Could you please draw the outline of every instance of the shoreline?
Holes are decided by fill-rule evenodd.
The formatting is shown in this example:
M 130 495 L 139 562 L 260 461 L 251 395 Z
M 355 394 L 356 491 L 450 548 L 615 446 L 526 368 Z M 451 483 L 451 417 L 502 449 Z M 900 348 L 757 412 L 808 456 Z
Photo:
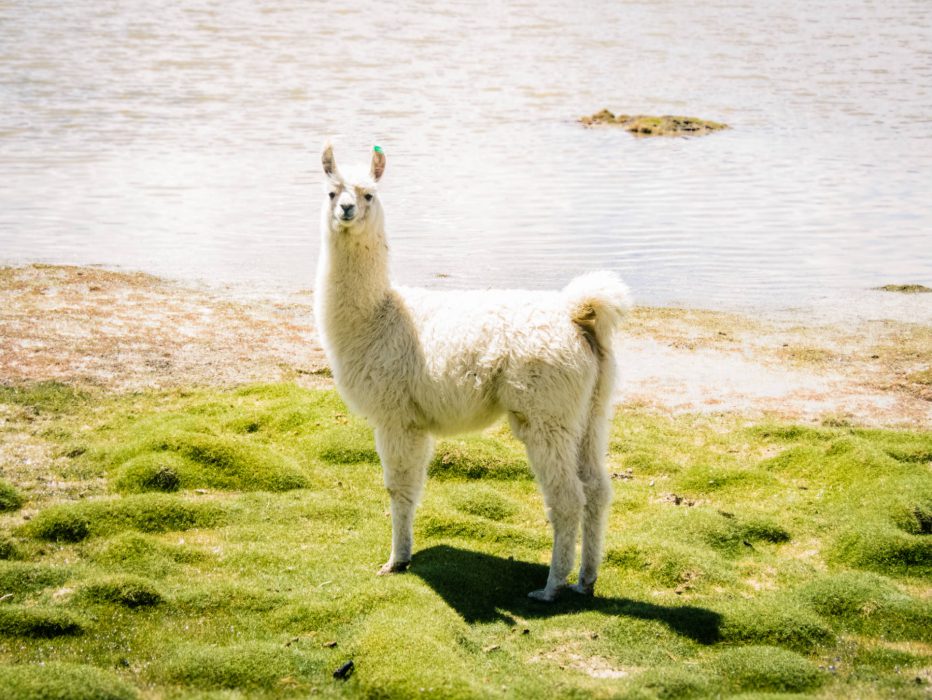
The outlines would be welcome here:
M 275 299 L 243 298 L 233 292 L 161 279 L 147 274 L 58 265 L 29 265 L 0 268 L 0 382 L 14 384 L 54 381 L 116 391 L 182 388 L 186 386 L 229 386 L 259 382 L 290 381 L 309 387 L 333 386 L 312 323 L 312 293 L 305 291 Z M 932 325 L 893 320 L 832 321 L 822 317 L 807 323 L 801 314 L 757 315 L 672 307 L 636 307 L 619 337 L 620 377 L 619 404 L 669 413 L 738 413 L 752 417 L 768 416 L 782 420 L 928 428 L 932 421 Z

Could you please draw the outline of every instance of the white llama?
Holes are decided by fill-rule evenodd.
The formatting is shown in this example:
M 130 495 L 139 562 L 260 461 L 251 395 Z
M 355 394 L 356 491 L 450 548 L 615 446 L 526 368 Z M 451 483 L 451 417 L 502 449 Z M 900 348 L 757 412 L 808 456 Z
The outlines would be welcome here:
M 546 587 L 529 594 L 533 598 L 550 602 L 564 589 L 574 562 L 577 531 L 582 520 L 582 554 L 576 593 L 593 594 L 612 491 L 605 464 L 615 363 L 611 338 L 629 304 L 627 289 L 616 275 L 602 271 L 578 277 L 560 292 L 505 290 L 439 292 L 391 285 L 383 210 L 375 187 L 385 170 L 385 155 L 375 146 L 369 172 L 338 172 L 329 143 L 321 154 L 329 192 L 322 211 L 322 243 L 315 292 L 316 321 L 337 387 L 348 406 L 371 421 L 391 503 L 392 553 L 379 574 L 405 571 L 412 557 L 414 513 L 421 495 L 433 449 L 433 436 L 482 429 L 505 412 L 515 435 L 525 444 L 530 466 L 541 487 L 555 539 Z

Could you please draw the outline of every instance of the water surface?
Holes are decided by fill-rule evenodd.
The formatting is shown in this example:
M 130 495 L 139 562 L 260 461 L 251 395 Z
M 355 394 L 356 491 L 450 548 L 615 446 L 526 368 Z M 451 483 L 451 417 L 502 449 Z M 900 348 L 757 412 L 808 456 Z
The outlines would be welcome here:
M 0 263 L 51 262 L 107 265 L 264 292 L 311 287 L 317 251 L 321 182 L 318 149 L 327 135 L 335 141 L 337 161 L 364 158 L 375 141 L 389 156 L 383 190 L 397 279 L 435 287 L 558 286 L 580 271 L 608 267 L 625 275 L 640 302 L 743 309 L 841 305 L 870 287 L 889 282 L 932 282 L 932 5 L 926 0 L 887 2 L 612 2 L 568 5 L 547 0 L 509 4 L 464 2 L 453 4 L 199 0 L 184 3 L 4 0 L 0 10 Z M 574 119 L 605 107 L 620 112 L 688 114 L 728 122 L 733 130 L 697 139 L 636 139 L 621 131 L 583 129 Z

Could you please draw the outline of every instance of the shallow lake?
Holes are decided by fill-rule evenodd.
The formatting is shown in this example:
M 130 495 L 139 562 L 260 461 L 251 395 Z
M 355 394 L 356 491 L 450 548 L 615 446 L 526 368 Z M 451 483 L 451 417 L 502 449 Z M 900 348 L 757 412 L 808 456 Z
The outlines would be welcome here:
M 611 268 L 623 274 L 641 303 L 748 309 L 845 305 L 875 285 L 894 282 L 932 283 L 932 4 L 925 0 L 890 2 L 598 2 L 572 5 L 550 1 L 453 4 L 199 0 L 184 3 L 9 0 L 0 3 L 0 263 L 49 262 L 100 264 L 267 293 L 309 288 L 313 282 L 322 189 L 318 149 L 332 136 L 338 163 L 367 158 L 371 143 L 381 143 L 389 160 L 383 190 L 396 279 L 435 287 L 558 286 L 584 269 Z M 733 129 L 697 139 L 637 139 L 622 131 L 582 128 L 575 119 L 605 107 L 625 113 L 686 114 L 727 122 Z

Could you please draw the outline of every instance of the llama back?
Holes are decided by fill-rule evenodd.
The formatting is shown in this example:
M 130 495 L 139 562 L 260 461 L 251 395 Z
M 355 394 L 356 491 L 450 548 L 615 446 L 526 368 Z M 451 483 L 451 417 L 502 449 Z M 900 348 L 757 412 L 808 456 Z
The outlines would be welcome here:
M 506 289 L 439 291 L 408 287 L 395 287 L 408 305 L 414 322 L 427 334 L 457 343 L 470 341 L 475 346 L 488 346 L 504 333 L 512 339 L 512 353 L 524 342 L 536 347 L 541 341 L 550 346 L 558 335 L 562 336 L 561 321 L 568 320 L 598 340 L 598 346 L 608 348 L 612 335 L 631 307 L 628 288 L 614 272 L 601 271 L 584 274 L 574 279 L 561 291 Z
M 551 291 L 505 290 L 501 289 L 442 291 L 398 287 L 398 291 L 406 303 L 409 317 L 418 330 L 419 341 L 428 363 L 436 369 L 438 365 L 465 363 L 480 365 L 467 369 L 494 372 L 502 369 L 502 362 L 513 363 L 532 359 L 558 363 L 566 361 L 565 353 L 574 335 L 560 292 Z

